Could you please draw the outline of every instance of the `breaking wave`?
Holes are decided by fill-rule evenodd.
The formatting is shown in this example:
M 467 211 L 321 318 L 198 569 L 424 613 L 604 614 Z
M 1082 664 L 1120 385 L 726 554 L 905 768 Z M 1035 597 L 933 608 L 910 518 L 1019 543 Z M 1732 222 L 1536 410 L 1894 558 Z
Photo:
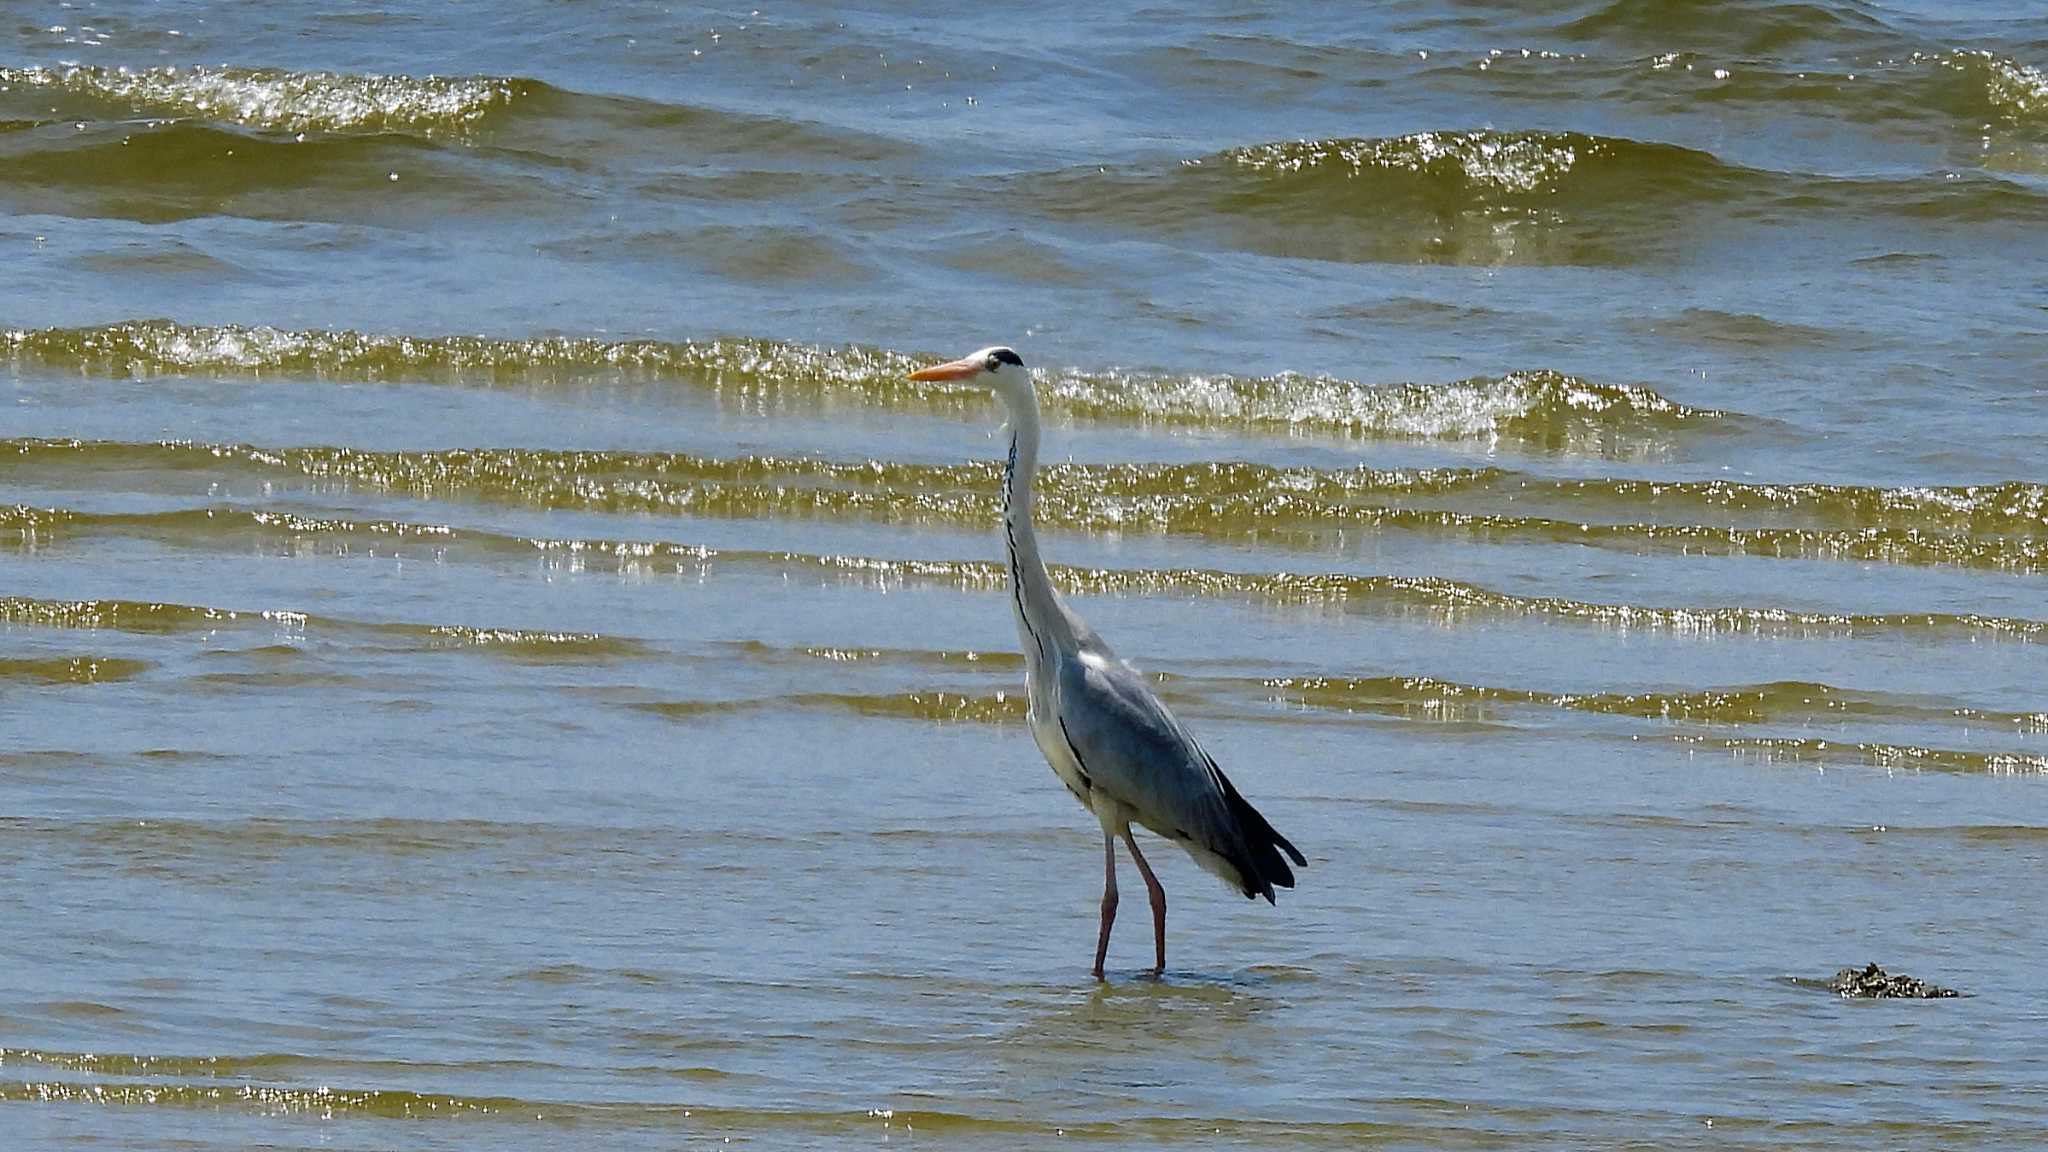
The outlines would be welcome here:
M 0 331 L 0 356 L 39 370 L 130 378 L 191 374 L 491 383 L 538 382 L 620 376 L 698 387 L 749 411 L 857 406 L 982 416 L 986 401 L 955 388 L 909 381 L 906 374 L 931 361 L 911 354 L 863 347 L 824 347 L 754 339 L 673 342 L 562 337 L 507 339 L 467 336 L 414 336 L 138 321 L 98 327 Z M 1325 376 L 1155 373 L 1120 369 L 1038 370 L 1040 401 L 1052 416 L 1130 424 L 1156 424 L 1382 438 L 1498 438 L 1554 450 L 1628 451 L 1628 446 L 1698 428 L 1728 430 L 1758 423 L 1738 415 L 1685 405 L 1640 385 L 1600 383 L 1552 371 L 1530 370 L 1436 384 L 1373 384 Z
M 543 86 L 527 80 L 484 76 L 458 77 L 384 75 L 199 66 L 137 69 L 74 65 L 55 67 L 0 68 L 0 92 L 10 88 L 63 101 L 56 109 L 65 119 L 91 116 L 191 118 L 287 132 L 409 132 L 430 135 L 464 131 Z

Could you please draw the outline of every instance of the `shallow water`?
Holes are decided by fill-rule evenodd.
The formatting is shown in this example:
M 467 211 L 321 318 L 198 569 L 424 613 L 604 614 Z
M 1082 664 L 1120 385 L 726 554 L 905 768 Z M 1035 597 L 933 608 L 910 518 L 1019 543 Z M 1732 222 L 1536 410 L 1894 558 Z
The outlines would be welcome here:
M 666 1148 L 688 1143 L 1305 1147 L 2031 1147 L 2048 1116 L 2037 873 L 2048 859 L 2048 386 L 2048 21 L 2026 4 L 1581 2 L 1529 10 L 1474 0 L 1339 9 L 764 7 L 383 4 L 332 9 L 0 3 L 0 412 L 0 1133 L 8 1147 Z M 912 367 L 998 341 L 1036 365 L 1048 423 L 1041 521 L 1057 579 L 1311 863 L 1276 909 L 1237 899 L 1169 850 L 1153 853 L 1174 900 L 1168 977 L 1145 981 L 1149 924 L 1127 899 L 1105 987 L 1086 978 L 1099 882 L 1097 835 L 1030 746 L 997 545 L 999 415 L 987 399 L 903 379 Z M 1968 994 L 1926 1004 L 1842 1002 L 1815 982 L 1872 959 Z

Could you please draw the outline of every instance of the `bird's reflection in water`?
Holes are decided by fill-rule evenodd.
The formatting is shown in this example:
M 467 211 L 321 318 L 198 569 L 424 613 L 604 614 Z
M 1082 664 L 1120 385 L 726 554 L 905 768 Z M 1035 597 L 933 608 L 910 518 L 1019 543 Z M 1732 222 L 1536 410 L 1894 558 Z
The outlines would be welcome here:
M 1170 971 L 1157 978 L 1147 970 L 1121 973 L 1111 970 L 1108 981 L 1085 987 L 1046 988 L 1044 996 L 1013 1000 L 1016 1024 L 1001 1036 L 1004 1048 L 1079 1048 L 1107 1042 L 1130 1046 L 1151 1038 L 1193 1045 L 1206 1036 L 1221 1041 L 1248 1026 L 1274 1003 L 1267 1000 L 1258 978 L 1241 975 Z
M 1058 1085 L 1058 1093 L 1040 1103 L 1078 1110 L 1099 1121 L 1159 1117 L 1163 1110 L 1195 1116 L 1226 1115 L 1254 1104 L 1254 1098 L 1219 1099 L 1214 1069 L 1246 1063 L 1250 1054 L 1279 1039 L 1273 1010 L 1281 1005 L 1261 973 L 1168 970 L 1163 977 L 1111 970 L 1108 982 L 1089 987 L 1042 988 L 1011 1003 L 1013 1024 L 989 1050 L 995 1076 L 1007 1084 Z

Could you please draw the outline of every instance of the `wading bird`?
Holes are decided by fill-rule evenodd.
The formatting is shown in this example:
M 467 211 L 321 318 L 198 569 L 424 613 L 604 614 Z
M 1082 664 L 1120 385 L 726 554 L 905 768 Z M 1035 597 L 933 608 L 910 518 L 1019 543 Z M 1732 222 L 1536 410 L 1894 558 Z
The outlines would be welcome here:
M 1165 972 L 1165 893 L 1133 837 L 1130 824 L 1138 823 L 1184 848 L 1199 864 L 1245 895 L 1274 901 L 1274 888 L 1295 886 L 1286 858 L 1305 868 L 1304 856 L 1246 801 L 1134 668 L 1120 661 L 1095 632 L 1059 599 L 1041 559 L 1032 524 L 1033 489 L 1040 438 L 1039 410 L 1032 377 L 1014 350 L 998 346 L 909 374 L 911 380 L 967 383 L 992 389 L 1007 405 L 1011 436 L 1003 483 L 1003 519 L 1010 587 L 1027 664 L 1030 731 L 1054 772 L 1102 824 L 1106 867 L 1093 975 L 1101 979 L 1118 900 L 1115 840 L 1121 835 L 1149 890 L 1156 947 L 1155 977 Z

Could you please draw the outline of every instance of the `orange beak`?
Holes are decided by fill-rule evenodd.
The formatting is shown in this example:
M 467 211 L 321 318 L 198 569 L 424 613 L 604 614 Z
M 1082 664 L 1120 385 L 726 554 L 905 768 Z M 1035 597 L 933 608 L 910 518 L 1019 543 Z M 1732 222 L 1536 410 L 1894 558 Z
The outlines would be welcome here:
M 912 381 L 956 381 L 971 378 L 983 370 L 983 361 L 971 358 L 965 358 L 911 372 L 907 378 Z

